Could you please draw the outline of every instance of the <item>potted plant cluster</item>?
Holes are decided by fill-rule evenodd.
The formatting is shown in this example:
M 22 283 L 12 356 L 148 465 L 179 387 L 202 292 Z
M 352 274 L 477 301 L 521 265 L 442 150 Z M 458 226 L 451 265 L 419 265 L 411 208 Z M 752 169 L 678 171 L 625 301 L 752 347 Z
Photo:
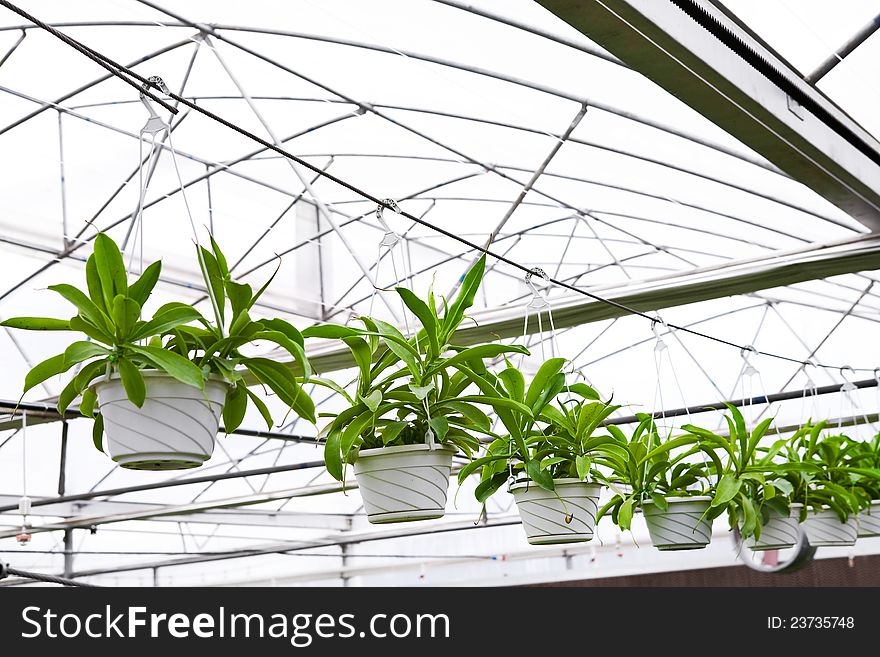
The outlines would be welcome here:
M 561 358 L 553 358 L 543 363 L 527 387 L 523 374 L 510 364 L 496 376 L 488 372 L 483 378 L 488 394 L 503 397 L 519 404 L 499 413 L 499 419 L 506 432 L 487 447 L 486 455 L 465 466 L 459 473 L 460 483 L 472 472 L 479 471 L 481 480 L 475 491 L 478 501 L 483 503 L 504 484 L 509 482 L 529 543 L 539 545 L 587 541 L 593 538 L 601 486 L 593 467 L 593 461 L 613 439 L 607 435 L 594 435 L 606 418 L 619 407 L 602 402 L 594 389 L 581 382 L 567 386 L 561 369 L 566 361 Z
M 832 434 L 822 435 L 827 423 L 821 422 L 814 424 L 809 423 L 795 433 L 781 448 L 779 453 L 783 460 L 778 466 L 778 470 L 792 485 L 791 501 L 800 505 L 800 522 L 811 546 L 852 546 L 858 537 L 856 517 L 862 507 L 862 501 L 856 491 L 859 486 L 875 482 L 877 473 L 869 468 L 861 468 L 851 458 L 855 443 L 845 436 Z
M 301 332 L 283 318 L 253 319 L 250 313 L 275 276 L 258 289 L 233 280 L 223 253 L 212 237 L 209 249 L 196 245 L 196 256 L 212 308 L 207 317 L 189 303 L 169 302 L 143 317 L 163 268 L 157 261 L 131 281 L 116 243 L 101 233 L 86 264 L 84 289 L 65 284 L 49 286 L 76 309 L 72 318 L 16 317 L 1 323 L 8 328 L 38 331 L 65 331 L 81 334 L 61 353 L 38 364 L 25 376 L 24 393 L 50 378 L 73 371 L 57 400 L 60 413 L 77 401 L 80 413 L 94 419 L 94 444 L 124 468 L 150 470 L 195 468 L 211 456 L 222 417 L 226 432 L 237 430 L 252 404 L 271 428 L 274 420 L 267 406 L 248 386 L 263 385 L 296 415 L 316 424 L 315 405 L 301 386 L 306 381 L 330 388 L 346 403 L 321 431 L 327 472 L 345 484 L 347 468 L 352 465 L 370 523 L 386 523 L 437 518 L 444 514 L 454 455 L 470 459 L 458 471 L 459 484 L 472 474 L 480 475 L 474 496 L 483 504 L 506 483 L 515 500 L 529 543 L 538 545 L 591 540 L 598 520 L 607 514 L 620 529 L 630 529 L 635 511 L 643 512 L 653 545 L 661 550 L 699 550 L 710 543 L 713 520 L 723 514 L 753 551 L 794 546 L 803 530 L 812 546 L 852 545 L 858 536 L 880 536 L 880 435 L 864 443 L 826 429 L 826 422 L 810 423 L 788 437 L 766 445 L 771 418 L 749 430 L 739 409 L 728 404 L 725 435 L 688 423 L 679 435 L 661 436 L 654 416 L 642 414 L 629 437 L 607 418 L 619 408 L 584 383 L 567 384 L 563 358 L 548 358 L 529 381 L 508 359 L 509 354 L 529 354 L 523 346 L 492 343 L 458 346 L 454 338 L 481 284 L 486 262 L 481 257 L 467 273 L 455 299 L 422 298 L 403 286 L 395 291 L 418 324 L 412 336 L 377 318 L 361 317 L 357 327 L 320 323 Z M 305 339 L 340 340 L 350 351 L 359 371 L 353 391 L 312 374 L 304 347 Z M 286 363 L 250 354 L 264 342 L 282 348 Z
M 345 483 L 347 465 L 352 465 L 369 521 L 377 524 L 437 518 L 444 516 L 453 456 L 459 451 L 469 457 L 480 448 L 479 435 L 491 435 L 491 422 L 484 409 L 494 409 L 500 416 L 521 405 L 495 394 L 483 383 L 487 370 L 485 361 L 507 353 L 528 353 L 523 347 L 490 343 L 461 347 L 451 342 L 481 283 L 486 259 L 480 258 L 464 277 L 457 297 L 440 312 L 433 292 L 424 301 L 407 288 L 399 287 L 396 292 L 421 325 L 410 338 L 389 324 L 370 317 L 359 318 L 364 328 L 325 324 L 303 330 L 305 338 L 340 339 L 350 350 L 358 368 L 356 393 L 350 394 L 336 384 L 316 377 L 313 382 L 329 387 L 345 398 L 346 406 L 320 433 L 326 437 L 324 453 L 328 473 Z
M 758 551 L 792 547 L 798 540 L 798 516 L 801 505 L 790 501 L 793 488 L 790 482 L 780 475 L 779 467 L 772 459 L 786 441 L 779 441 L 774 448 L 766 449 L 761 444 L 772 424 L 773 418 L 764 419 L 750 431 L 741 412 L 735 406 L 727 404 L 728 413 L 724 415 L 729 430 L 725 436 L 689 423 L 682 428 L 698 439 L 704 453 L 711 459 L 710 474 L 715 481 L 712 489 L 713 497 L 709 507 L 713 509 L 710 517 L 726 510 L 730 528 L 736 530 L 749 548 Z
M 161 274 L 161 261 L 150 264 L 136 280 L 130 281 L 118 246 L 108 235 L 99 234 L 86 265 L 86 285 L 84 291 L 66 283 L 48 287 L 74 306 L 76 314 L 69 319 L 18 317 L 2 322 L 6 327 L 42 331 L 70 331 L 86 337 L 71 342 L 63 352 L 38 364 L 26 376 L 24 393 L 46 380 L 75 368 L 79 369 L 59 395 L 58 410 L 62 413 L 80 396 L 79 411 L 94 420 L 94 445 L 124 468 L 147 470 L 173 470 L 199 466 L 212 455 L 221 415 L 227 432 L 239 427 L 250 401 L 272 428 L 272 416 L 263 401 L 245 386 L 245 376 L 266 386 L 296 414 L 315 423 L 314 405 L 289 367 L 269 359 L 241 354 L 241 349 L 257 342 L 271 342 L 281 347 L 297 363 L 306 379 L 310 373 L 300 332 L 283 319 L 252 320 L 249 313 L 272 279 L 255 293 L 249 285 L 233 281 L 223 254 L 212 238 L 210 251 L 197 245 L 197 257 L 212 304 L 213 316 L 207 319 L 189 303 L 169 302 L 157 309 L 149 320 L 142 315 Z
M 854 488 L 854 492 L 860 500 L 861 509 L 856 517 L 858 528 L 858 537 L 869 537 L 880 536 L 880 477 L 862 476 Z M 873 472 L 880 472 L 880 434 L 876 434 L 870 441 L 850 441 L 849 457 L 852 465 L 861 469 L 867 469 Z

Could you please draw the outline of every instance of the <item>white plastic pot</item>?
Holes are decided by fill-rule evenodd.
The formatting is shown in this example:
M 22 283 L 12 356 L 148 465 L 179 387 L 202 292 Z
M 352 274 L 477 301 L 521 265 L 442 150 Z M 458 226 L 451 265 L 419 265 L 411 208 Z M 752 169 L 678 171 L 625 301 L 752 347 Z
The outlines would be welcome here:
M 797 544 L 799 537 L 799 517 L 803 504 L 790 504 L 790 513 L 786 518 L 774 510 L 770 509 L 770 519 L 761 529 L 761 536 L 756 542 L 753 536 L 746 539 L 745 544 L 754 551 L 760 551 L 790 548 Z
M 802 525 L 810 545 L 815 547 L 830 546 L 850 546 L 855 543 L 858 535 L 858 529 L 855 517 L 851 517 L 845 522 L 841 522 L 836 513 L 828 508 L 824 508 L 820 511 L 810 510 L 807 518 Z
M 574 478 L 554 479 L 555 492 L 547 491 L 531 481 L 515 482 L 509 489 L 514 496 L 529 543 L 535 545 L 557 544 L 589 541 L 593 538 L 601 486 L 597 484 L 584 482 Z
M 142 470 L 174 470 L 198 467 L 212 455 L 228 384 L 218 379 L 208 379 L 204 392 L 160 372 L 144 371 L 147 398 L 140 409 L 129 400 L 117 374 L 92 385 L 98 397 L 97 406 L 103 418 L 105 436 L 104 445 L 111 458 L 124 468 Z
M 869 508 L 862 511 L 857 515 L 858 537 L 871 537 L 880 536 L 880 501 L 874 501 Z
M 453 456 L 457 450 L 446 446 L 438 446 L 432 451 L 428 445 L 419 444 L 369 449 L 360 451 L 354 465 L 355 474 L 369 522 L 376 524 L 392 523 L 439 518 L 444 515 Z
M 668 508 L 665 512 L 650 500 L 644 501 L 641 506 L 653 545 L 659 550 L 668 551 L 698 549 L 706 547 L 711 542 L 712 523 L 703 516 L 709 508 L 712 498 L 705 496 L 675 497 L 667 498 Z

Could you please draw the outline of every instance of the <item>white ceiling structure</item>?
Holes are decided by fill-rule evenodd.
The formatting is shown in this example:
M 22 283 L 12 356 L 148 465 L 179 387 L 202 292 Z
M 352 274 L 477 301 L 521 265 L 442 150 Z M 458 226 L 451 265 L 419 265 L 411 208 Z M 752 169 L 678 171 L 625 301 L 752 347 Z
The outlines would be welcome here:
M 583 297 L 554 285 L 547 290 L 557 323 L 556 346 L 599 390 L 628 405 L 619 415 L 773 393 L 872 378 L 879 362 L 880 280 L 875 239 L 867 227 L 531 0 L 491 1 L 347 0 L 140 2 L 136 0 L 23 0 L 17 5 L 144 76 L 160 75 L 171 90 L 379 198 L 390 198 L 419 218 L 592 294 L 632 302 L 672 323 L 728 342 L 793 359 L 751 356 L 759 376 L 745 377 L 741 349 L 683 331 L 660 331 L 668 348 L 656 372 L 652 322 L 640 317 L 593 313 Z M 186 107 L 170 120 L 172 134 L 152 152 L 137 137 L 149 116 L 135 91 L 43 30 L 0 7 L 0 318 L 68 312 L 46 287 L 60 281 L 79 284 L 97 231 L 126 242 L 139 196 L 139 170 L 147 184 L 143 222 L 143 261 L 165 263 L 155 305 L 174 299 L 204 304 L 185 199 L 202 240 L 212 231 L 242 281 L 261 284 L 281 265 L 258 314 L 284 316 L 300 327 L 372 313 L 402 325 L 395 299 L 380 290 L 396 282 L 389 259 L 378 259 L 384 231 L 370 202 L 308 171 L 302 176 L 285 158 Z M 19 428 L 20 416 L 0 416 L 0 558 L 21 569 L 72 575 L 97 584 L 457 584 L 595 577 L 736 563 L 736 555 L 721 523 L 710 550 L 682 556 L 649 550 L 644 526 L 623 537 L 602 522 L 596 543 L 563 550 L 528 547 L 510 497 L 499 494 L 479 527 L 471 483 L 464 484 L 442 520 L 381 528 L 368 526 L 356 488 L 344 492 L 322 467 L 312 425 L 286 421 L 271 434 L 221 436 L 213 459 L 196 471 L 174 474 L 125 471 L 94 450 L 87 421 L 69 420 L 64 461 L 60 421 Z M 873 2 L 726 1 L 728 7 L 805 76 L 877 13 Z M 384 220 L 402 236 L 415 290 L 449 292 L 477 254 L 461 243 L 386 211 Z M 870 135 L 880 135 L 876 106 L 879 37 L 874 36 L 815 85 Z M 517 340 L 530 294 L 520 270 L 492 259 L 475 311 L 480 323 Z M 28 366 L 59 351 L 65 338 L 0 330 L 0 400 L 16 401 Z M 880 408 L 877 389 L 867 387 L 851 397 L 834 394 L 748 409 L 748 417 L 775 414 L 780 425 L 795 424 L 808 414 L 836 418 L 869 415 Z M 65 497 L 36 508 L 30 545 L 13 542 L 22 520 L 12 509 L 24 491 L 35 500 Z M 815 279 L 815 261 L 854 253 L 861 263 Z M 27 402 L 50 402 L 66 381 L 54 380 L 28 394 Z M 537 355 L 551 348 L 546 335 L 523 337 Z M 320 389 L 313 392 L 320 411 L 339 409 Z M 778 285 L 747 282 L 768 268 Z M 331 376 L 344 385 L 353 377 L 337 363 Z M 266 426 L 250 414 L 243 425 L 255 434 Z M 721 416 L 704 412 L 693 419 L 715 427 Z M 857 549 L 880 552 L 880 539 L 868 539 Z M 868 422 L 851 430 L 866 435 L 877 428 Z M 809 359 L 834 367 L 804 367 Z

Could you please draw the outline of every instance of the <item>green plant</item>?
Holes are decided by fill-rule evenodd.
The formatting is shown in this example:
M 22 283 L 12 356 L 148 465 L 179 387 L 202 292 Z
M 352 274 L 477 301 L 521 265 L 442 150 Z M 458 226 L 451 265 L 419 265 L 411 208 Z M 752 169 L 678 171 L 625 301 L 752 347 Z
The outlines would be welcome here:
M 767 454 L 771 457 L 781 456 L 783 460 L 775 464 L 775 470 L 790 482 L 792 488 L 791 501 L 802 504 L 801 520 L 807 519 L 808 509 L 819 511 L 826 507 L 831 509 L 842 522 L 859 512 L 865 503 L 865 490 L 870 490 L 877 485 L 880 472 L 864 461 L 864 455 L 857 442 L 841 434 L 822 434 L 828 424 L 824 420 L 815 424 L 809 423 L 797 431 L 787 440 L 778 442 Z
M 622 529 L 630 529 L 634 510 L 646 500 L 651 500 L 659 509 L 668 509 L 667 497 L 684 497 L 706 495 L 710 490 L 709 473 L 706 464 L 697 457 L 702 449 L 696 436 L 689 434 L 661 439 L 654 417 L 647 414 L 637 414 L 639 422 L 629 439 L 616 425 L 607 425 L 608 430 L 614 439 L 614 444 L 605 446 L 602 455 L 593 460 L 603 474 L 603 479 L 615 494 L 598 512 L 597 521 L 607 513 L 611 514 L 612 521 Z
M 873 503 L 880 500 L 880 432 L 868 441 L 859 441 L 848 439 L 848 453 L 850 466 L 868 470 L 871 474 L 860 477 L 855 484 L 853 492 L 859 499 L 862 508 L 867 508 Z
M 173 301 L 160 307 L 149 320 L 142 319 L 142 312 L 160 277 L 162 264 L 158 261 L 148 266 L 137 280 L 130 282 L 119 247 L 103 232 L 96 237 L 94 251 L 86 263 L 86 292 L 66 283 L 48 287 L 73 305 L 77 313 L 71 318 L 16 317 L 2 322 L 6 327 L 43 331 L 70 331 L 84 334 L 89 340 L 75 340 L 63 352 L 36 365 L 26 376 L 22 396 L 33 387 L 78 365 L 80 369 L 61 392 L 56 406 L 61 414 L 81 394 L 80 413 L 95 418 L 94 443 L 101 450 L 103 423 L 95 409 L 97 398 L 90 384 L 117 372 L 130 402 L 141 408 L 147 394 L 142 370 L 158 370 L 186 384 L 203 390 L 208 376 L 218 375 L 230 384 L 222 414 L 227 432 L 239 427 L 250 399 L 271 428 L 273 419 L 266 405 L 245 385 L 247 379 L 264 384 L 300 416 L 314 423 L 314 406 L 290 369 L 269 359 L 243 356 L 238 349 L 256 341 L 274 342 L 292 356 L 307 379 L 310 370 L 299 331 L 283 319 L 252 320 L 249 313 L 273 278 L 255 293 L 249 285 L 233 281 L 222 252 L 212 238 L 210 251 L 198 245 L 198 260 L 212 303 L 214 318 L 211 322 L 190 304 Z
M 697 438 L 705 454 L 711 459 L 710 472 L 715 478 L 715 483 L 706 491 L 713 496 L 707 518 L 712 519 L 727 511 L 730 528 L 739 528 L 742 537 L 760 538 L 762 526 L 768 522 L 773 511 L 784 517 L 789 515 L 789 496 L 793 488 L 787 480 L 779 476 L 771 461 L 763 456 L 759 446 L 774 420 L 768 417 L 749 432 L 740 409 L 727 403 L 728 413 L 724 415 L 729 433 L 725 436 L 692 424 L 685 424 L 682 429 Z
M 487 370 L 484 361 L 508 353 L 528 353 L 524 347 L 491 343 L 465 347 L 453 344 L 454 335 L 472 304 L 484 273 L 485 259 L 481 257 L 464 277 L 459 293 L 451 304 L 442 299 L 444 312 L 439 315 L 433 291 L 425 301 L 406 288 L 398 287 L 395 291 L 422 326 L 415 335 L 408 338 L 390 324 L 370 317 L 359 317 L 364 329 L 330 324 L 317 325 L 302 331 L 305 338 L 340 339 L 350 350 L 358 367 L 357 388 L 352 395 L 331 380 L 313 377 L 312 382 L 328 387 L 344 397 L 348 405 L 320 432 L 326 435 L 324 456 L 328 472 L 338 480 L 344 480 L 344 465 L 354 463 L 360 450 L 429 442 L 429 432 L 436 442 L 453 445 L 470 456 L 481 443 L 474 434 L 491 435 L 491 421 L 481 407 L 491 407 L 501 414 L 520 405 L 505 398 L 488 394 L 467 394 L 473 383 L 480 385 Z
M 474 472 L 479 472 L 481 480 L 475 490 L 476 499 L 483 503 L 511 477 L 517 479 L 525 477 L 546 490 L 555 491 L 554 479 L 571 477 L 586 481 L 595 473 L 592 466 L 593 460 L 613 439 L 608 435 L 598 436 L 593 434 L 618 407 L 599 401 L 599 393 L 582 382 L 566 386 L 562 368 L 566 359 L 552 358 L 543 363 L 527 388 L 522 373 L 510 364 L 497 375 L 485 374 L 482 384 L 490 394 L 504 397 L 522 405 L 508 409 L 499 416 L 507 434 L 497 438 L 487 447 L 486 454 L 466 466 L 459 472 L 459 483 Z

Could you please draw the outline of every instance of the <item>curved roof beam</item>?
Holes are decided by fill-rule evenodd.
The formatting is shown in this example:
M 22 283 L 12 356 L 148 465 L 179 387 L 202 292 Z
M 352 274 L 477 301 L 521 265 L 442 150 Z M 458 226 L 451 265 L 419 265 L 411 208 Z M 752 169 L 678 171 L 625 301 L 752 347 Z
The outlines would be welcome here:
M 212 30 L 212 36 L 296 75 L 296 73 L 265 56 L 216 32 L 218 30 L 235 31 L 317 41 L 379 52 L 434 64 L 491 78 L 578 103 L 585 103 L 595 108 L 712 149 L 788 178 L 785 173 L 766 161 L 721 145 L 631 112 L 587 98 L 578 96 L 556 89 L 496 72 L 410 51 L 396 50 L 379 45 L 327 36 L 267 28 L 248 27 L 223 24 L 203 26 Z M 166 22 L 158 26 L 155 22 L 139 21 L 110 21 L 106 22 L 62 22 L 49 24 L 54 28 L 100 26 L 173 27 L 200 29 L 198 25 L 189 21 Z M 0 27 L 0 31 L 8 30 L 33 29 L 33 25 Z M 165 12 L 170 13 L 151 3 L 143 3 Z M 89 88 L 100 82 L 103 78 L 89 85 Z M 70 94 L 80 93 L 83 89 Z
M 640 154 L 627 150 L 570 136 L 566 141 L 577 145 L 593 148 L 658 166 L 687 175 L 692 176 L 736 190 L 804 213 L 858 234 L 857 228 L 838 219 L 817 212 L 798 204 L 787 201 L 771 194 L 765 193 L 715 177 L 701 171 L 684 167 L 658 158 Z M 504 128 L 527 133 L 543 135 L 561 139 L 562 135 L 549 133 L 530 127 L 463 114 L 413 107 L 380 103 L 372 103 L 373 107 L 426 114 Z M 278 96 L 266 96 L 254 95 L 253 100 L 267 100 L 291 102 L 312 102 L 350 104 L 348 101 Z M 133 104 L 139 102 L 134 99 L 124 101 L 112 101 L 73 106 L 71 108 L 82 109 L 92 107 L 103 107 L 120 104 Z M 206 96 L 201 95 L 186 97 L 195 102 L 202 100 L 241 100 L 240 96 Z M 252 160 L 269 159 L 279 159 L 283 156 L 273 154 L 264 158 L 256 157 Z M 360 154 L 333 154 L 340 157 L 355 157 Z M 532 170 L 505 166 L 504 168 L 526 172 Z M 459 162 L 457 160 L 436 158 L 437 161 Z M 428 159 L 412 155 L 410 159 Z M 396 155 L 385 155 L 390 158 L 401 157 Z M 382 157 L 382 154 L 373 154 L 374 157 Z M 545 172 L 544 177 L 553 175 Z

